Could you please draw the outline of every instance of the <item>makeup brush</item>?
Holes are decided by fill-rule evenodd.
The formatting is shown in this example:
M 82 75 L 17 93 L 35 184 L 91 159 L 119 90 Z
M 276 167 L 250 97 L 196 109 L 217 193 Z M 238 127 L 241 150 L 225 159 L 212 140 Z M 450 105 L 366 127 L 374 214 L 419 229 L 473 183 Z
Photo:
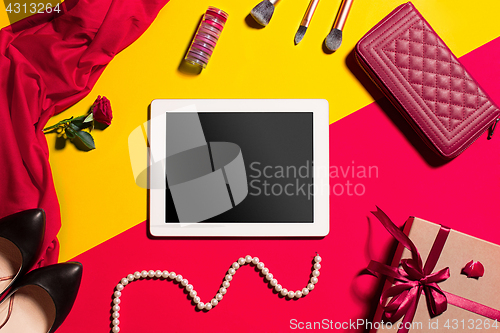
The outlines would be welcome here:
M 353 2 L 353 0 L 343 0 L 339 11 L 334 24 L 333 28 L 326 38 L 325 43 L 326 48 L 332 52 L 337 50 L 341 46 L 342 40 L 342 31 L 346 22 L 349 12 Z
M 254 7 L 251 12 L 251 16 L 255 19 L 255 21 L 261 25 L 266 26 L 269 24 L 270 19 L 271 19 L 274 12 L 275 6 L 279 0 L 264 0 Z
M 301 24 L 296 34 L 294 40 L 296 46 L 303 38 L 311 21 L 315 11 L 319 2 L 319 0 L 311 0 L 305 14 L 303 20 L 302 18 Z

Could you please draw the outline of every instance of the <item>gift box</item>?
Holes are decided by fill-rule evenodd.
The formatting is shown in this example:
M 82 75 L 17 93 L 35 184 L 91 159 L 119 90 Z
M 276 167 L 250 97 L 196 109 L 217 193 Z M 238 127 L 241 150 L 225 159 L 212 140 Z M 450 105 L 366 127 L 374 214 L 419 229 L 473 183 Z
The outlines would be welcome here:
M 391 267 L 372 260 L 368 268 L 372 273 L 388 277 L 385 284 L 380 302 L 373 321 L 366 323 L 370 332 L 396 331 L 400 333 L 409 332 L 438 332 L 449 331 L 462 332 L 482 330 L 491 331 L 500 331 L 500 259 L 500 246 L 416 217 L 410 217 L 406 222 L 403 230 L 398 229 L 380 209 L 374 214 L 399 242 Z

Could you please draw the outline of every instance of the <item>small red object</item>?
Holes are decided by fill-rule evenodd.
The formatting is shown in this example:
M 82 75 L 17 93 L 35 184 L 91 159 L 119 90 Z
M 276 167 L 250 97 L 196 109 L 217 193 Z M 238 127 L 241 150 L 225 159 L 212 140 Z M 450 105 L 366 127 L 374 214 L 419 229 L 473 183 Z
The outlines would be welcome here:
M 478 279 L 478 278 L 483 276 L 484 274 L 484 267 L 479 261 L 475 261 L 471 260 L 471 261 L 467 263 L 465 267 L 462 269 L 461 273 L 465 275 L 469 278 L 474 278 Z
M 105 96 L 101 97 L 102 96 L 98 96 L 92 106 L 93 118 L 96 121 L 109 126 L 111 123 L 113 117 L 110 102 Z

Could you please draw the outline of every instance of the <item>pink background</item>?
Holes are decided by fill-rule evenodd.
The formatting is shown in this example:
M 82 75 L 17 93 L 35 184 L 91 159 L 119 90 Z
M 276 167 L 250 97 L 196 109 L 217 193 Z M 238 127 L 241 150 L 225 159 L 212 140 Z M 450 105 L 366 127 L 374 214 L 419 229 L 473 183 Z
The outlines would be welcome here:
M 309 279 L 312 260 L 316 251 L 323 257 L 321 275 L 314 291 L 300 300 L 289 300 L 276 295 L 253 268 L 246 266 L 238 270 L 224 299 L 209 313 L 197 311 L 184 291 L 176 284 L 162 280 L 135 281 L 125 288 L 122 298 L 120 324 L 121 332 L 192 331 L 245 332 L 282 332 L 290 330 L 290 320 L 343 322 L 371 318 L 381 282 L 372 276 L 360 275 L 371 259 L 387 262 L 393 250 L 391 237 L 370 214 L 377 204 L 400 226 L 411 214 L 500 245 L 497 209 L 500 196 L 500 132 L 488 141 L 484 135 L 464 153 L 450 163 L 443 163 L 431 153 L 387 101 L 382 99 L 331 125 L 330 130 L 330 165 L 340 167 L 353 166 L 378 167 L 378 178 L 372 172 L 372 178 L 343 177 L 330 179 L 339 194 L 341 183 L 363 184 L 364 195 L 331 195 L 331 230 L 329 236 L 318 239 L 147 239 L 145 222 L 75 258 L 84 264 L 84 277 L 79 295 L 72 312 L 58 332 L 109 332 L 113 288 L 122 277 L 137 270 L 169 270 L 181 274 L 193 284 L 203 302 L 210 300 L 218 290 L 228 268 L 237 259 L 248 254 L 259 257 L 284 287 L 290 290 L 302 289 Z M 496 39 L 460 59 L 489 94 L 500 104 L 500 65 L 494 55 L 500 53 L 500 39 Z M 365 88 L 376 91 L 368 82 Z

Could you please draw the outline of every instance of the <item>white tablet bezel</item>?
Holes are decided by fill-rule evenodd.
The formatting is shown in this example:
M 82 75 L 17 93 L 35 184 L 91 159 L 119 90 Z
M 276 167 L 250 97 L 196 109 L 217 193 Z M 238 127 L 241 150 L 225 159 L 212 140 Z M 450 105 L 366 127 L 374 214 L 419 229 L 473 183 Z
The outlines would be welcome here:
M 261 223 L 165 223 L 165 189 L 149 189 L 149 230 L 151 235 L 172 237 L 183 236 L 237 236 L 252 237 L 275 236 L 292 236 L 296 237 L 325 236 L 329 233 L 330 218 L 329 195 L 329 114 L 328 101 L 321 99 L 158 99 L 151 102 L 151 118 L 148 135 L 149 143 L 149 166 L 166 156 L 166 112 L 172 111 L 183 112 L 308 112 L 313 114 L 314 198 L 313 223 L 275 223 L 271 222 Z M 318 181 L 324 183 L 318 187 Z

